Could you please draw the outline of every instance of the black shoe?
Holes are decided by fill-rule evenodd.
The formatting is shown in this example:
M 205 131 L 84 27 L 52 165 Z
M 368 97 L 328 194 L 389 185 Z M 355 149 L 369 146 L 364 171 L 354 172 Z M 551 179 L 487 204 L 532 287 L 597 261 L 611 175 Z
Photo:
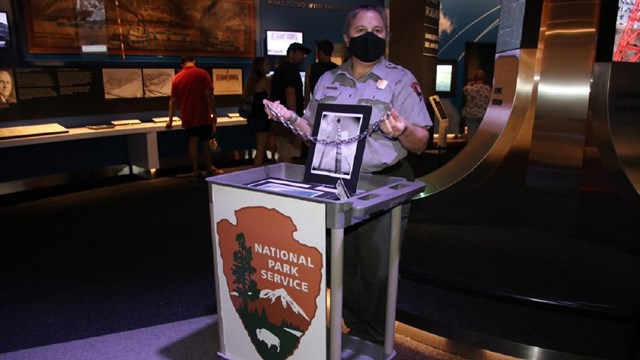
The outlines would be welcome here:
M 355 338 L 375 344 L 379 345 L 384 344 L 384 337 L 381 338 L 377 337 L 367 334 L 356 332 L 352 330 L 351 330 L 346 334 L 348 335 Z

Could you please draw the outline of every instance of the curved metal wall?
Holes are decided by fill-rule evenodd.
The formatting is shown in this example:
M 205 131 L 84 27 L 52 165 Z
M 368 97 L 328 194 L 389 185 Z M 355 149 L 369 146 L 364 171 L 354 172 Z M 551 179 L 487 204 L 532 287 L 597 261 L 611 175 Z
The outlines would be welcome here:
M 518 136 L 522 131 L 530 132 L 532 117 L 530 113 L 533 106 L 535 59 L 537 51 L 528 49 L 521 49 L 502 53 L 496 56 L 494 75 L 493 95 L 485 116 L 476 135 L 456 157 L 437 170 L 419 179 L 425 183 L 426 187 L 422 196 L 447 196 L 449 192 L 458 192 L 467 190 L 481 180 L 489 176 L 500 164 L 509 152 L 518 149 L 526 151 L 529 146 L 527 138 Z
M 591 74 L 594 64 L 599 1 L 547 1 L 545 3 L 547 18 L 542 20 L 545 27 L 544 41 L 538 45 L 542 50 L 542 59 L 530 156 L 526 183 L 527 187 L 546 192 L 561 193 L 575 196 L 578 192 L 580 183 L 580 168 L 582 167 Z
M 640 64 L 634 63 L 597 63 L 595 67 L 591 99 L 592 116 L 595 136 L 601 158 L 617 189 L 627 200 L 632 202 L 637 201 L 640 194 L 640 95 L 639 87 L 640 79 Z
M 494 72 L 494 85 L 491 103 L 476 135 L 457 156 L 439 169 L 420 178 L 426 185 L 426 191 L 419 197 L 428 199 L 427 211 L 434 206 L 452 217 L 465 210 L 468 216 L 477 218 L 488 217 L 483 208 L 465 209 L 467 204 L 456 199 L 485 192 L 483 200 L 502 201 L 501 210 L 493 213 L 497 216 L 510 216 L 568 231 L 575 231 L 581 204 L 580 193 L 585 181 L 585 163 L 586 141 L 590 108 L 590 95 L 600 102 L 600 120 L 600 147 L 608 157 L 606 161 L 628 189 L 627 193 L 638 202 L 638 145 L 638 122 L 632 107 L 625 120 L 613 121 L 607 120 L 613 111 L 605 106 L 616 96 L 606 90 L 609 80 L 599 80 L 596 87 L 592 88 L 600 1 L 545 0 L 539 29 L 526 29 L 539 32 L 538 49 L 522 49 L 497 54 Z M 637 82 L 634 76 L 628 83 L 630 90 Z M 626 94 L 636 94 L 632 100 L 638 101 L 637 91 L 628 90 Z M 629 74 L 629 70 L 619 69 L 616 73 Z M 478 201 L 476 205 L 486 206 L 488 201 Z M 602 78 L 606 79 L 610 70 L 605 69 Z M 451 208 L 440 208 L 447 203 Z
M 520 49 L 497 54 L 494 72 L 494 87 L 490 105 L 477 133 L 459 154 L 439 169 L 420 178 L 427 185 L 412 211 L 412 221 L 454 220 L 462 218 L 474 221 L 490 218 L 502 221 L 514 219 L 572 233 L 589 234 L 583 239 L 600 241 L 627 254 L 639 254 L 640 192 L 640 71 L 639 64 L 595 63 L 601 1 L 544 0 L 539 29 L 525 29 L 539 32 L 537 49 Z M 516 344 L 518 348 L 540 358 L 569 358 L 543 349 Z M 618 194 L 622 194 L 629 202 L 621 204 Z M 609 172 L 604 177 L 603 166 Z M 484 349 L 493 346 L 485 342 Z

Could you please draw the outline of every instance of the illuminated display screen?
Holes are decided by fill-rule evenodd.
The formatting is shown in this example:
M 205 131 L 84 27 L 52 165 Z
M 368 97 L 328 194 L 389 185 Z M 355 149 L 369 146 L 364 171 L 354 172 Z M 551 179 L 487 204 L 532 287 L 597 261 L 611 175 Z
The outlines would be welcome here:
M 435 88 L 436 92 L 448 92 L 452 90 L 453 69 L 453 65 L 445 64 L 440 64 L 436 66 L 436 86 Z
M 4 11 L 0 11 L 0 48 L 11 48 L 11 42 L 10 29 L 9 25 L 7 12 Z
M 436 65 L 435 84 L 435 91 L 441 98 L 450 97 L 454 97 L 456 93 L 457 62 L 457 60 L 439 59 Z
M 291 43 L 297 42 L 301 44 L 303 43 L 303 32 L 285 31 L 276 31 L 266 30 L 266 41 L 267 55 L 282 56 L 286 56 L 287 49 Z

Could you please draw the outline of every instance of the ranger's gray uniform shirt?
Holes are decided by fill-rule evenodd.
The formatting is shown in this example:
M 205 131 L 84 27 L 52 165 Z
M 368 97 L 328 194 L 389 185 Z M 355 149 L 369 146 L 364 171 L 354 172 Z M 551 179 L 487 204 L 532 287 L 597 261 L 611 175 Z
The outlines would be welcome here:
M 318 81 L 312 98 L 305 112 L 304 117 L 313 130 L 317 103 L 349 104 L 368 105 L 372 106 L 371 125 L 378 121 L 386 112 L 393 108 L 411 124 L 421 127 L 428 127 L 432 125 L 432 121 L 427 111 L 420 88 L 416 79 L 409 71 L 382 58 L 369 73 L 356 80 L 351 72 L 351 59 L 336 69 L 326 72 Z M 369 173 L 383 169 L 406 157 L 407 153 L 399 141 L 386 138 L 379 131 L 366 139 L 366 144 L 361 171 Z

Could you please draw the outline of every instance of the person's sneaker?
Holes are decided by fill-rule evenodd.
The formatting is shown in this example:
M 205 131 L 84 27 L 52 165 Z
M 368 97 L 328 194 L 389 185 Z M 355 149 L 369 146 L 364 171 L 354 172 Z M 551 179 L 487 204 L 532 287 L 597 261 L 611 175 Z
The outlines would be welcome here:
M 207 172 L 207 176 L 212 176 L 219 175 L 224 173 L 224 171 L 216 168 L 215 166 L 212 166 L 210 170 L 210 171 Z

